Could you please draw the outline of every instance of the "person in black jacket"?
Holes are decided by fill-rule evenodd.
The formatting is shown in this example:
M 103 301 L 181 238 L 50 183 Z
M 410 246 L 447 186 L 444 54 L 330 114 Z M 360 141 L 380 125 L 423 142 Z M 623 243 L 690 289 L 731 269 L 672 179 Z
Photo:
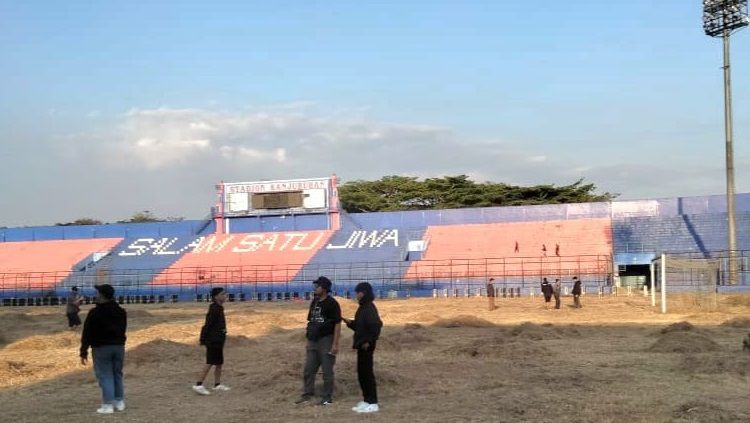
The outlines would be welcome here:
M 224 289 L 220 287 L 214 287 L 211 291 L 212 302 L 209 307 L 200 335 L 200 344 L 206 346 L 206 363 L 199 375 L 199 379 L 192 388 L 197 393 L 203 395 L 210 395 L 210 392 L 202 385 L 212 366 L 214 366 L 214 391 L 228 391 L 231 389 L 221 383 L 222 366 L 224 361 L 223 354 L 223 349 L 226 339 L 226 323 L 223 305 L 226 299 Z
M 66 306 L 66 316 L 68 320 L 69 329 L 74 330 L 81 325 L 81 321 L 79 315 L 81 302 L 82 302 L 81 296 L 79 295 L 77 286 L 73 286 L 69 295 L 67 299 Z
M 88 350 L 91 346 L 95 374 L 102 391 L 102 406 L 96 411 L 101 414 L 111 414 L 115 411 L 125 411 L 123 375 L 123 369 L 126 337 L 127 317 L 126 311 L 114 301 L 114 288 L 106 283 L 102 285 L 94 285 L 97 291 L 96 306 L 89 311 L 85 320 L 81 339 L 80 356 L 81 364 L 86 366 L 88 357 Z
M 580 298 L 582 291 L 581 287 L 581 283 L 578 277 L 573 277 L 573 281 L 574 283 L 572 291 L 572 293 L 574 300 L 574 308 L 581 308 Z
M 544 277 L 541 286 L 541 290 L 544 297 L 545 303 L 545 308 L 549 309 L 549 304 L 551 300 L 553 292 L 553 288 L 552 286 L 548 281 L 546 277 Z
M 363 401 L 359 402 L 352 410 L 361 413 L 370 413 L 379 411 L 377 395 L 376 382 L 373 369 L 373 358 L 375 347 L 381 331 L 382 323 L 376 307 L 373 302 L 374 298 L 373 288 L 368 282 L 358 283 L 355 289 L 359 305 L 353 320 L 343 319 L 347 326 L 354 331 L 353 347 L 357 352 L 357 370 L 359 382 L 363 395 Z

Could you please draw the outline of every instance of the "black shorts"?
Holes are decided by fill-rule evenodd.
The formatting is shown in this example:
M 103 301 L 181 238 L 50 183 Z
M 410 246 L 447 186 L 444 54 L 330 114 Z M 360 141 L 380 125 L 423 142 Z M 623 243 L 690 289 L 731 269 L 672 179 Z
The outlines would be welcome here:
M 545 295 L 544 298 L 545 298 L 545 302 L 550 302 L 552 297 L 551 295 L 549 296 Z
M 223 365 L 224 360 L 223 353 L 223 344 L 214 344 L 210 345 L 206 345 L 206 364 L 213 365 Z
M 72 327 L 81 325 L 81 321 L 79 316 L 78 313 L 68 313 L 66 314 L 68 321 L 69 328 L 70 327 Z

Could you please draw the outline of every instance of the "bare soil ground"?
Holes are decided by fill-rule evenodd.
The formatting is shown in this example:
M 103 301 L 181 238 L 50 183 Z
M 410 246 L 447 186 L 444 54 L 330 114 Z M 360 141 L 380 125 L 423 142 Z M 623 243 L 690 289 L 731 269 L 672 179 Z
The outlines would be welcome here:
M 375 415 L 356 415 L 350 409 L 360 398 L 349 329 L 344 329 L 336 370 L 337 388 L 334 406 L 292 405 L 301 392 L 306 303 L 226 303 L 229 335 L 224 382 L 234 390 L 201 398 L 190 390 L 204 359 L 204 351 L 196 342 L 207 304 L 144 305 L 128 306 L 129 324 L 125 374 L 127 411 L 108 416 L 95 415 L 100 393 L 90 366 L 82 367 L 77 358 L 80 333 L 67 331 L 62 308 L 0 308 L 0 420 L 7 422 L 139 422 L 246 421 L 279 422 L 305 421 L 354 422 L 750 422 L 750 353 L 742 351 L 742 340 L 750 331 L 750 296 L 722 296 L 719 311 L 708 313 L 685 309 L 661 316 L 643 297 L 584 297 L 584 309 L 573 309 L 567 297 L 561 310 L 546 310 L 538 298 L 497 299 L 498 309 L 490 312 L 484 298 L 377 301 L 385 326 L 375 357 L 381 411 Z M 352 316 L 357 305 L 350 300 L 340 299 L 345 315 Z

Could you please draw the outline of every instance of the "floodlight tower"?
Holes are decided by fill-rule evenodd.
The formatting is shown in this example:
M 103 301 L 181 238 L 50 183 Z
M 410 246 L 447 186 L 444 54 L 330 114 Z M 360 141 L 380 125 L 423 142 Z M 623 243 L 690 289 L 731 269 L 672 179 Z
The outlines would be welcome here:
M 730 34 L 748 25 L 748 0 L 703 0 L 703 25 L 706 35 L 713 37 L 723 37 L 723 58 L 725 125 L 726 176 L 727 186 L 728 238 L 729 262 L 729 284 L 736 284 L 738 279 L 736 256 L 737 247 L 736 242 L 735 195 L 733 148 L 733 132 L 731 90 L 730 55 Z

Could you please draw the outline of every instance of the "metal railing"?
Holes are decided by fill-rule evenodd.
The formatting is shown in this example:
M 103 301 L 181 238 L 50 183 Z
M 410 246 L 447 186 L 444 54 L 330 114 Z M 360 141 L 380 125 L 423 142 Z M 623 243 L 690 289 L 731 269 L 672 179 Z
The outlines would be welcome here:
M 19 272 L 0 273 L 0 298 L 57 297 L 66 295 L 71 286 L 80 286 L 85 295 L 93 295 L 93 285 L 106 283 L 111 284 L 121 295 L 148 295 L 175 294 L 181 297 L 193 297 L 217 285 L 226 286 L 229 292 L 242 293 L 255 296 L 259 293 L 296 293 L 310 291 L 310 282 L 322 274 L 334 281 L 335 289 L 351 290 L 356 283 L 367 281 L 380 290 L 410 291 L 422 296 L 434 289 L 458 289 L 480 286 L 490 277 L 495 278 L 495 286 L 526 289 L 537 287 L 542 277 L 560 278 L 569 283 L 572 276 L 578 276 L 585 282 L 602 286 L 610 285 L 612 278 L 612 257 L 605 255 L 586 255 L 588 256 L 497 258 L 367 262 L 191 267 L 156 269 L 100 269 L 93 271 Z

